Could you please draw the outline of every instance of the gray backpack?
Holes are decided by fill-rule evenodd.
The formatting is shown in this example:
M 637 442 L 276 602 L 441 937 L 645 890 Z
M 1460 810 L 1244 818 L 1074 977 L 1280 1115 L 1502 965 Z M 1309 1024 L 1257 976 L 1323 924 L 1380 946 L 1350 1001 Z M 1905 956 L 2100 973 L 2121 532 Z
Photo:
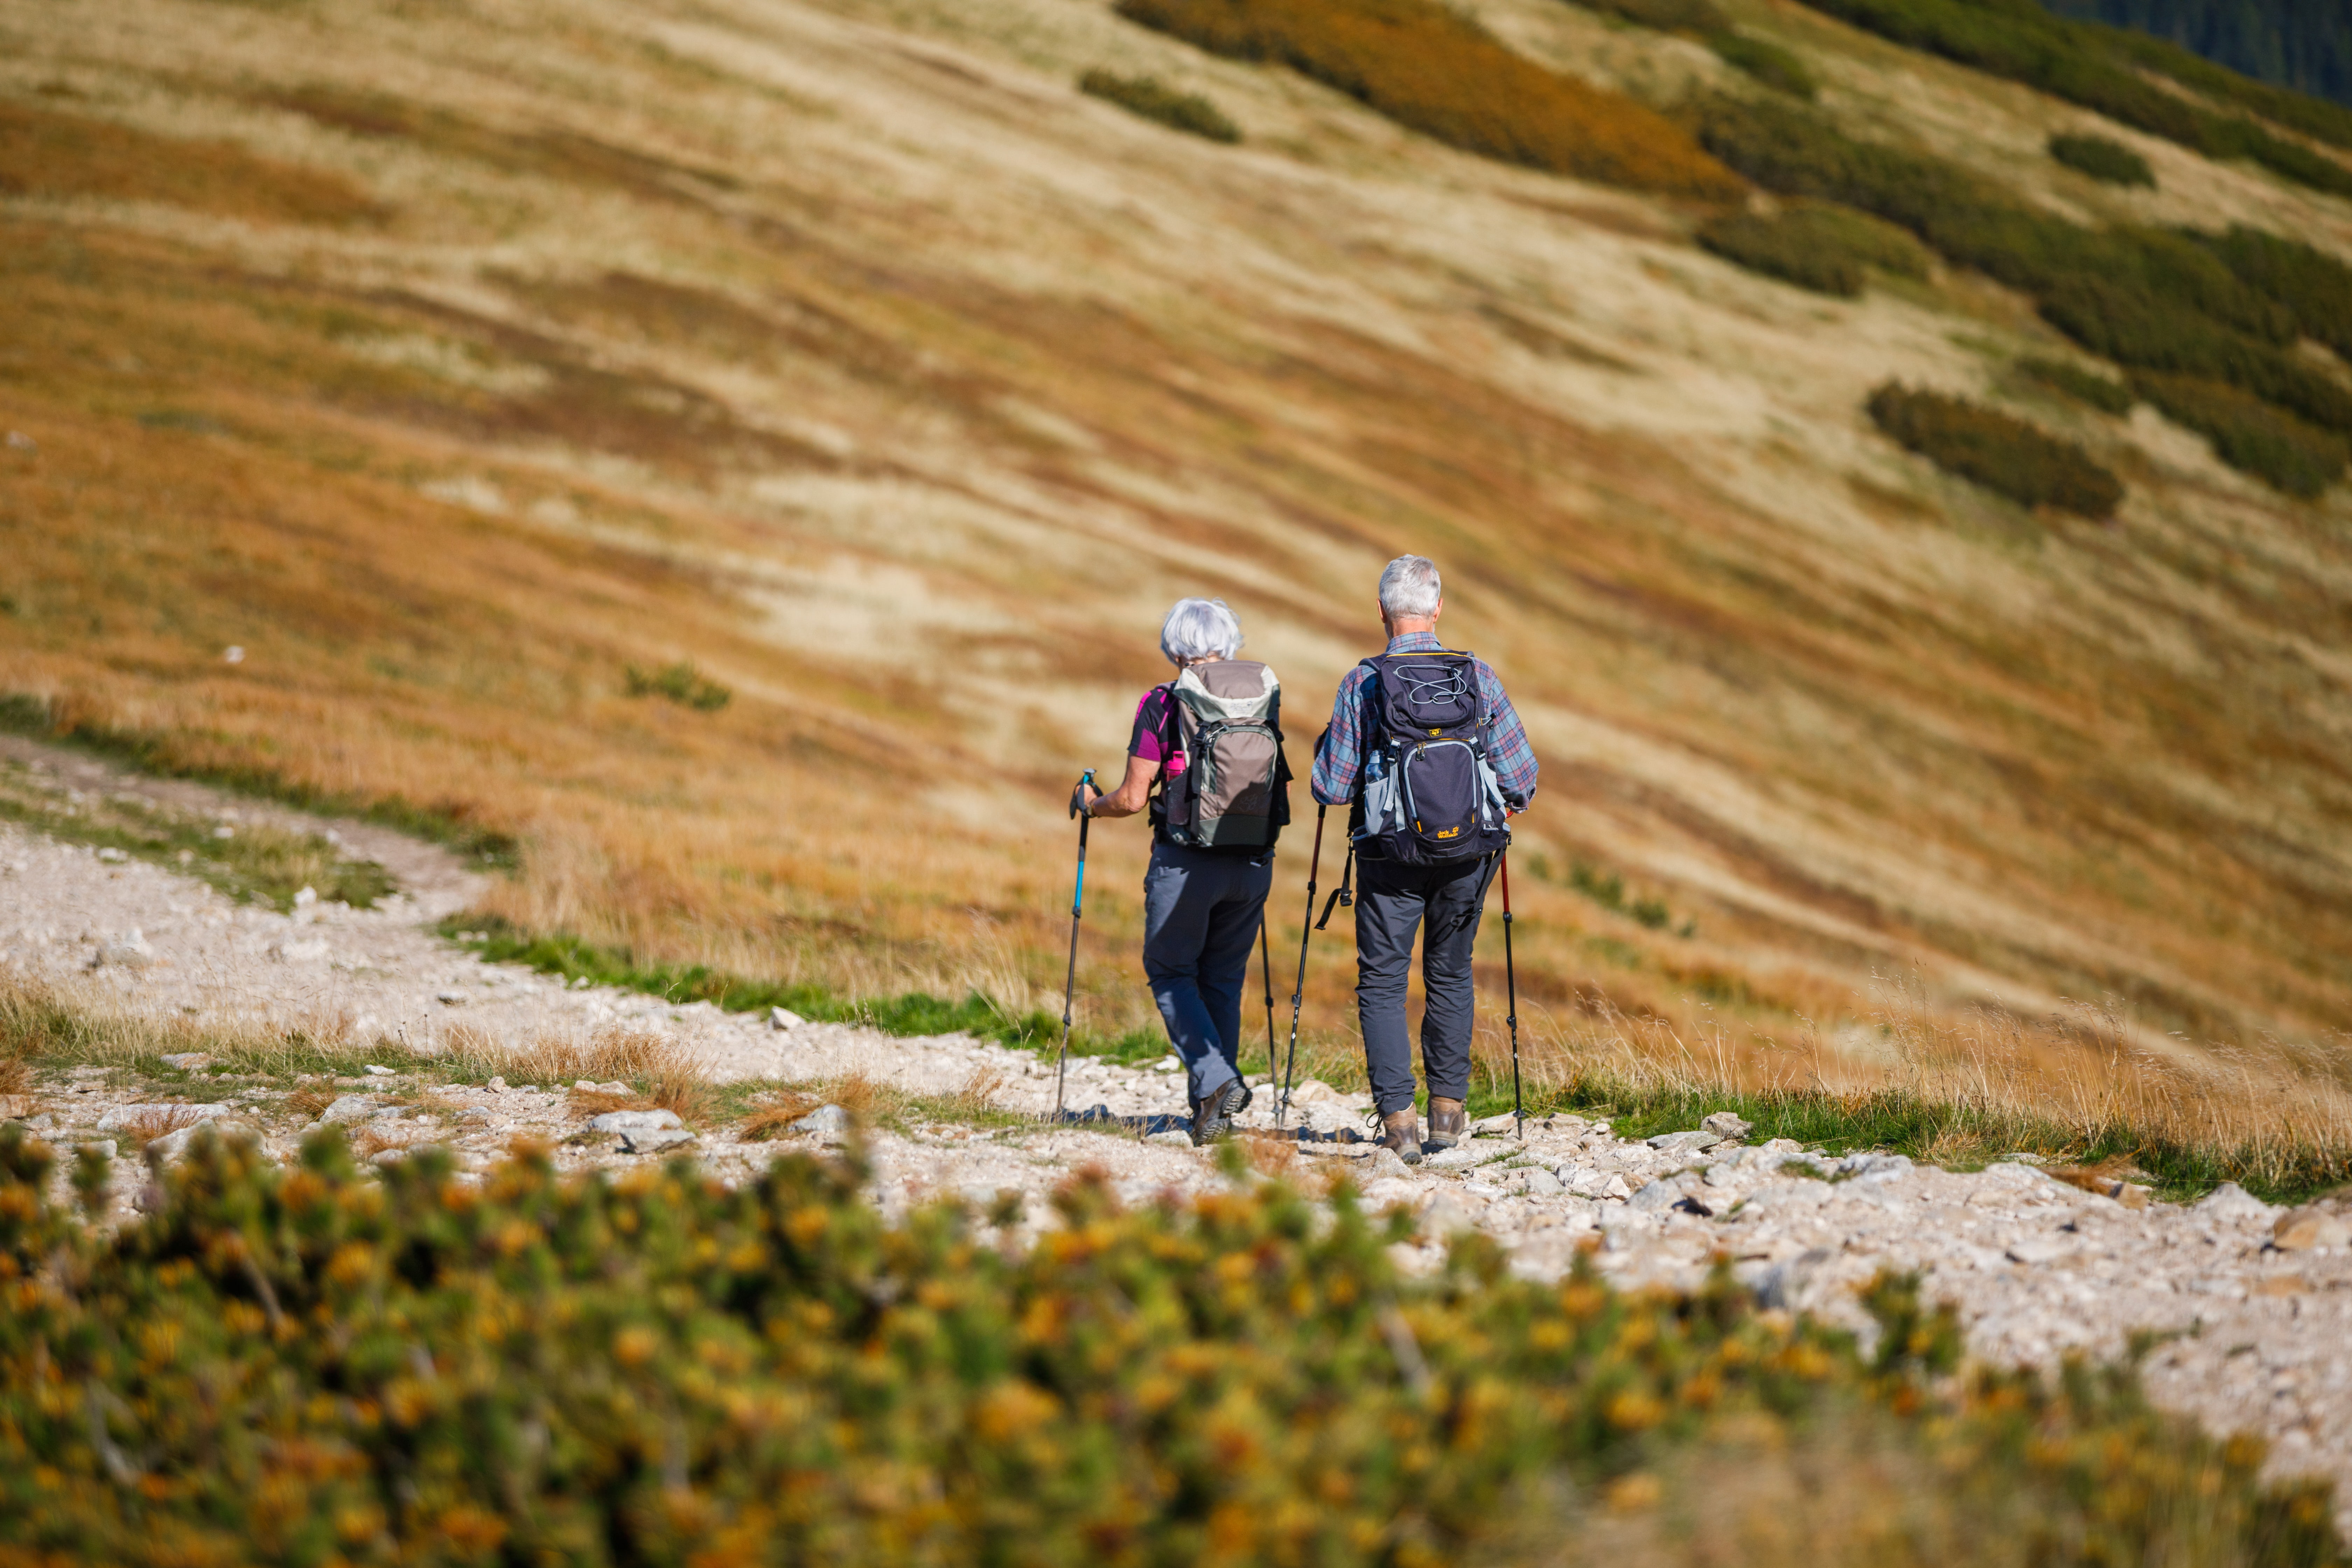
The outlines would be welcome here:
M 1184 772 L 1169 776 L 1160 794 L 1160 824 L 1171 841 L 1190 847 L 1255 852 L 1270 847 L 1289 818 L 1287 784 L 1291 777 L 1279 725 L 1280 684 L 1270 668 L 1255 661 L 1224 660 L 1190 667 L 1168 688 L 1187 763 Z

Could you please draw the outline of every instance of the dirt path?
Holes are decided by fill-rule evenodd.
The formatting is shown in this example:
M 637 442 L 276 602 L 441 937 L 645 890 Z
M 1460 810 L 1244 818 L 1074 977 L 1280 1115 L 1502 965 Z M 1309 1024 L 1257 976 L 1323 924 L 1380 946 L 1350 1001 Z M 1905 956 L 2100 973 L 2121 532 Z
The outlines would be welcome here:
M 1215 1163 L 1165 1126 L 1183 1107 L 1181 1074 L 1073 1059 L 1067 1102 L 1129 1120 L 1089 1129 L 1008 1124 L 978 1110 L 1035 1113 L 1053 1108 L 1052 1063 L 966 1036 L 908 1038 L 834 1024 L 789 1026 L 485 963 L 434 936 L 428 922 L 463 907 L 477 883 L 452 856 L 361 825 L 331 824 L 352 852 L 379 857 L 403 890 L 370 911 L 311 903 L 287 914 L 231 900 L 192 879 L 0 826 L 0 973 L 46 986 L 98 1017 L 282 1031 L 373 1055 L 375 1067 L 327 1086 L 195 1071 L 145 1078 L 127 1067 L 56 1068 L 7 1108 L 59 1142 L 129 1138 L 127 1108 L 178 1101 L 253 1129 L 280 1159 L 291 1153 L 327 1095 L 379 1161 L 423 1142 L 447 1142 L 468 1169 L 488 1165 L 518 1134 L 547 1138 L 570 1167 L 631 1163 L 659 1139 L 595 1131 L 588 1118 L 600 1104 L 555 1083 L 459 1084 L 435 1063 L 457 1042 L 477 1051 L 588 1040 L 617 1027 L 653 1035 L 709 1081 L 824 1088 L 856 1080 L 936 1102 L 872 1137 L 877 1202 L 894 1213 L 932 1194 L 958 1193 L 984 1205 L 1009 1189 L 1028 1199 L 1024 1229 L 1054 1223 L 1042 1197 L 1079 1166 L 1098 1166 L 1130 1202 L 1221 1184 Z M 1813 1161 L 1788 1143 L 1756 1147 L 1696 1130 L 1650 1144 L 1619 1140 L 1603 1125 L 1562 1116 L 1530 1127 L 1525 1142 L 1487 1135 L 1412 1170 L 1361 1143 L 1318 1142 L 1267 1158 L 1310 1184 L 1345 1170 L 1376 1205 L 1402 1204 L 1419 1215 L 1422 1240 L 1399 1251 L 1407 1268 L 1434 1267 L 1448 1232 L 1474 1226 L 1496 1237 L 1526 1275 L 1555 1278 L 1585 1246 L 1618 1283 L 1689 1286 L 1721 1255 L 1770 1303 L 1861 1322 L 1853 1289 L 1885 1267 L 1924 1271 L 1931 1293 L 1959 1303 L 1978 1354 L 2049 1364 L 2070 1351 L 2120 1354 L 2135 1330 L 2168 1335 L 2146 1363 L 2154 1395 L 2223 1431 L 2247 1429 L 2271 1440 L 2275 1469 L 2326 1473 L 2352 1498 L 2352 1237 L 2336 1214 L 2307 1211 L 2304 1225 L 2230 1188 L 2187 1208 L 2090 1194 L 2019 1161 L 1958 1174 L 1881 1154 Z M 754 1142 L 716 1120 L 682 1145 L 726 1177 L 747 1175 L 785 1148 L 825 1143 L 822 1129 Z M 1297 1097 L 1294 1123 L 1335 1137 L 1361 1125 L 1369 1107 L 1312 1082 Z M 260 812 L 248 803 L 102 771 L 75 773 L 90 788 L 144 789 L 184 810 Z M 1271 1129 L 1273 1096 L 1262 1091 L 1244 1125 Z M 116 1182 L 121 1217 L 132 1218 L 135 1182 Z

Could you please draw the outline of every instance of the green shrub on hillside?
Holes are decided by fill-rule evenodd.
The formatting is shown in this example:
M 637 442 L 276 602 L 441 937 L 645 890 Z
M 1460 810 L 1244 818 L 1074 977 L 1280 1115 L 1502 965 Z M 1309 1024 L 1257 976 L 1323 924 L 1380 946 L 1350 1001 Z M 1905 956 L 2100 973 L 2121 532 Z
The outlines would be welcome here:
M 1894 1279 L 1867 1291 L 1875 1344 L 1758 1310 L 1725 1273 L 1699 1296 L 1613 1294 L 1582 1266 L 1556 1287 L 1512 1279 L 1491 1244 L 1465 1239 L 1436 1279 L 1402 1279 L 1384 1250 L 1396 1233 L 1342 1197 L 1325 1217 L 1284 1189 L 1123 1212 L 1099 1180 L 1057 1196 L 1061 1225 L 1011 1256 L 954 1203 L 924 1205 L 892 1227 L 866 1198 L 866 1171 L 791 1156 L 734 1187 L 684 1163 L 565 1181 L 532 1152 L 466 1185 L 435 1150 L 362 1179 L 338 1134 L 313 1141 L 291 1173 L 202 1134 L 143 1223 L 101 1237 L 50 1201 L 47 1151 L 8 1126 L 0 1148 L 0 1564 L 662 1563 L 1391 1563 L 1574 1559 L 1595 1506 L 1696 1505 L 1738 1477 L 1757 1509 L 1758 1457 L 1792 1448 L 1869 1458 L 1802 1483 L 1835 1513 L 1894 1517 L 1831 1553 L 1895 1568 L 2024 1562 L 2317 1564 L 2336 1561 L 2326 1487 L 2262 1481 L 2260 1443 L 2214 1440 L 2148 1406 L 2128 1371 L 2074 1367 L 2062 1379 L 1958 1367 L 1958 1323 Z M 86 1155 L 76 1185 L 94 1193 L 105 1164 Z
M 1681 32 L 1702 37 L 1726 32 L 1730 28 L 1729 19 L 1712 0 L 1584 0 L 1590 8 L 1661 31 Z
M 1233 144 L 1242 140 L 1239 129 L 1210 99 L 1199 94 L 1175 91 L 1149 76 L 1123 77 L 1098 68 L 1087 70 L 1079 79 L 1080 90 L 1164 125 L 1221 143 Z
M 1722 60 L 1768 86 L 1808 101 L 1817 96 L 1820 85 L 1811 70 L 1795 53 L 1775 43 L 1725 30 L 1710 36 L 1706 40 L 1710 47 Z
M 1889 383 L 1874 391 L 1865 405 L 1872 418 L 1892 438 L 1942 468 L 2028 506 L 2046 505 L 2095 520 L 2110 518 L 2122 498 L 2123 487 L 2115 475 L 2091 459 L 2078 445 L 2053 437 L 2023 420 L 1958 398 Z
M 2201 240 L 2242 280 L 2276 300 L 2292 312 L 2302 332 L 2332 348 L 2339 355 L 2352 361 L 2352 267 L 2301 241 L 2288 239 L 2242 226 L 2233 226 L 2225 236 Z
M 2134 377 L 2134 386 L 2169 418 L 2207 437 L 2221 461 L 2262 479 L 2281 491 L 2304 499 L 2315 498 L 2343 476 L 2347 466 L 2347 444 L 2338 436 L 2314 427 L 2265 403 L 2222 384 L 2189 377 L 2144 373 Z
M 2281 348 L 2297 334 L 2297 313 L 2248 281 L 2212 246 L 2172 230 L 2129 226 L 2097 232 L 2021 205 L 1985 179 L 1927 154 L 1848 137 L 1816 113 L 1785 102 L 1717 99 L 1699 116 L 1700 142 L 1727 165 L 1778 194 L 1846 203 L 1911 230 L 1948 258 L 2035 295 L 2044 317 L 2088 350 L 2128 367 L 2223 380 L 2331 431 L 2352 434 L 2352 391 Z M 2307 266 L 2300 277 L 2323 279 L 2325 268 Z M 2325 317 L 2327 307 L 2315 301 L 2306 307 Z
M 1862 294 L 1869 268 L 1916 279 L 1927 277 L 1929 262 L 1925 249 L 1907 234 L 1869 216 L 1831 204 L 1797 204 L 1770 218 L 1743 212 L 1713 218 L 1697 230 L 1696 240 L 1704 247 L 1739 265 L 1820 292 L 1851 298 Z
M 1230 58 L 1284 64 L 1357 99 L 1376 111 L 1448 145 L 1499 161 L 1638 189 L 1718 199 L 1744 195 L 1740 183 L 1670 121 L 1628 98 L 1551 71 L 1501 44 L 1469 16 L 1430 0 L 1117 0 L 1118 15 Z
M 2020 360 L 2015 368 L 2027 378 L 2108 414 L 2118 416 L 2127 415 L 2137 401 L 2131 388 L 2107 376 L 2068 362 L 2043 356 L 2029 356 Z
M 2157 182 L 2147 160 L 2128 147 L 2099 135 L 2058 133 L 2050 137 L 2046 148 L 2053 159 L 2095 179 L 2117 185 L 2154 187 Z
M 2240 116 L 2215 113 L 2147 79 L 2102 32 L 2055 17 L 2029 3 L 1977 3 L 1973 0 L 1809 0 L 1816 8 L 1911 47 L 1933 52 L 1991 74 L 2027 84 L 2217 159 L 2247 158 L 2314 189 L 2352 195 L 2352 170 Z
M 2340 433 L 2352 433 L 2352 391 L 2317 369 L 2300 363 L 2288 353 L 2186 310 L 2147 289 L 2078 279 L 2052 291 L 2040 302 L 2042 316 L 2087 349 L 2127 367 L 2225 381 L 2294 413 L 2309 422 Z

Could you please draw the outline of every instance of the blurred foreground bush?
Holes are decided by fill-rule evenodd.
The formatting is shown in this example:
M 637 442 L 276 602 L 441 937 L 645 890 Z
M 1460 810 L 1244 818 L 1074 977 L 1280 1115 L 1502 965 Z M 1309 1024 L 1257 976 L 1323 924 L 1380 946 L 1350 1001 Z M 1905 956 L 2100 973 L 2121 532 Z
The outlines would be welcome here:
M 1703 1513 L 1706 1530 L 1796 1529 L 1809 1563 L 2317 1563 L 2336 1561 L 2325 1489 L 2259 1483 L 2260 1445 L 2214 1442 L 2145 1405 L 2129 1373 L 2074 1368 L 2062 1381 L 1955 1368 L 1957 1324 L 1897 1280 L 1874 1289 L 1875 1347 L 1753 1307 L 1725 1277 L 1696 1297 L 1614 1295 L 1580 1268 L 1557 1287 L 1513 1281 L 1483 1240 L 1460 1241 L 1438 1277 L 1401 1279 L 1385 1249 L 1392 1233 L 1339 1194 L 1327 1214 L 1282 1187 L 1127 1213 L 1083 1177 L 1056 1197 L 1062 1223 L 1015 1257 L 949 1203 L 887 1226 L 863 1195 L 861 1169 L 792 1156 L 732 1192 L 686 1163 L 564 1182 L 530 1152 L 468 1186 L 435 1151 L 362 1179 L 338 1136 L 315 1140 L 289 1174 L 205 1134 L 134 1226 L 100 1238 L 47 1199 L 48 1152 L 5 1128 L 0 1149 L 0 1563 L 1356 1563 L 1597 1556 L 1634 1529 L 1696 1560 L 1675 1521 Z M 1737 1463 L 1745 1503 L 1727 1503 L 1716 1484 Z M 104 1171 L 86 1155 L 76 1184 L 91 1194 Z M 1851 1458 L 1815 1474 L 1805 1456 Z
M 1500 43 L 1466 13 L 1427 0 L 1117 0 L 1118 15 L 1226 57 L 1285 65 L 1349 95 L 1402 124 L 1465 152 L 1558 174 L 1668 194 L 1729 199 L 1744 193 L 1739 180 L 1701 151 L 1682 128 L 1627 97 L 1547 69 Z
M 1874 421 L 1895 441 L 1950 471 L 2028 506 L 2046 505 L 2096 520 L 2109 518 L 2124 495 L 2120 481 L 2074 444 L 2050 436 L 2030 423 L 1965 400 L 1890 383 L 1874 391 L 1866 405 Z

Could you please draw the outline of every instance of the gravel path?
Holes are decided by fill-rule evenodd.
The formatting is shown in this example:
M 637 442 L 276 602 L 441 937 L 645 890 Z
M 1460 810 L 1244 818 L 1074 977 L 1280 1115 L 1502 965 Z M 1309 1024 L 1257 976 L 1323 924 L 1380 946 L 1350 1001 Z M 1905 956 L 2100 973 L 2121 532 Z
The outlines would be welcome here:
M 2326 1474 L 2352 1502 L 2352 1237 L 2334 1202 L 2288 1215 L 2228 1187 L 2187 1208 L 2084 1191 L 2019 1161 L 1958 1174 L 1884 1154 L 1814 1160 L 1787 1142 L 1756 1147 L 1702 1129 L 1643 1144 L 1572 1116 L 1530 1125 L 1525 1142 L 1486 1135 L 1412 1169 L 1362 1142 L 1318 1142 L 1260 1155 L 1311 1184 L 1344 1170 L 1375 1205 L 1403 1205 L 1420 1216 L 1420 1239 L 1398 1249 L 1406 1268 L 1434 1268 L 1448 1233 L 1473 1226 L 1500 1240 L 1523 1275 L 1556 1278 L 1583 1247 L 1618 1284 L 1689 1287 L 1722 1255 L 1769 1303 L 1861 1323 L 1853 1289 L 1885 1267 L 1925 1272 L 1931 1294 L 1958 1303 L 1979 1356 L 2050 1364 L 2067 1352 L 2122 1354 L 2136 1330 L 2165 1335 L 2145 1363 L 2152 1394 L 2221 1431 L 2251 1430 L 2271 1441 L 2274 1470 Z M 591 1129 L 593 1106 L 557 1085 L 452 1085 L 430 1065 L 460 1026 L 510 1047 L 539 1039 L 584 1040 L 616 1026 L 662 1034 L 711 1081 L 833 1086 L 846 1079 L 1017 1112 L 1051 1111 L 1052 1062 L 963 1036 L 912 1039 L 823 1023 L 787 1026 L 484 963 L 433 936 L 429 922 L 464 907 L 478 884 L 446 855 L 393 837 L 383 855 L 404 892 L 373 911 L 310 905 L 289 916 L 233 903 L 196 881 L 0 826 L 0 972 L 47 984 L 98 1014 L 289 1028 L 380 1050 L 386 1071 L 308 1086 L 194 1074 L 162 1084 L 89 1066 L 52 1074 L 6 1109 L 60 1142 L 125 1137 L 136 1107 L 174 1100 L 253 1129 L 280 1159 L 291 1153 L 324 1095 L 380 1161 L 424 1142 L 448 1143 L 469 1170 L 491 1163 L 520 1133 L 549 1139 L 566 1166 L 629 1163 L 660 1139 Z M 1014 1242 L 1055 1220 L 1042 1196 L 1080 1166 L 1098 1167 L 1129 1202 L 1222 1185 L 1214 1163 L 1166 1128 L 1183 1107 L 1181 1074 L 1073 1059 L 1067 1103 L 1129 1120 L 1087 1128 L 984 1125 L 946 1113 L 872 1137 L 876 1199 L 888 1211 L 947 1192 L 986 1205 L 1008 1190 L 1028 1200 Z M 715 1124 L 684 1145 L 724 1177 L 747 1175 L 782 1150 L 839 1141 L 821 1129 L 754 1142 Z M 1311 1080 L 1297 1094 L 1292 1123 L 1335 1139 L 1362 1126 L 1370 1107 Z M 1270 1130 L 1272 1095 L 1261 1092 L 1244 1126 Z M 341 824 L 346 844 L 373 854 L 370 831 Z M 141 1194 L 118 1179 L 120 1214 L 129 1220 Z

